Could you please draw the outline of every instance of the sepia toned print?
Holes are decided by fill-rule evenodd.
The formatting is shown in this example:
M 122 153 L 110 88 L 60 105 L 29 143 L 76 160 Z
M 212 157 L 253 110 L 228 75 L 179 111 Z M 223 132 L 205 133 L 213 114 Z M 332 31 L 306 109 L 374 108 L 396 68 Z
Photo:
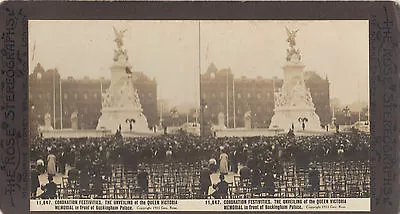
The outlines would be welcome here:
M 370 192 L 369 152 L 370 148 L 368 74 L 368 22 L 364 21 L 31 21 L 29 26 L 30 64 L 29 86 L 30 118 L 31 204 L 41 205 L 45 199 L 56 199 L 55 203 L 67 204 L 76 199 L 90 199 L 102 206 L 95 210 L 115 210 L 94 199 L 111 199 L 115 205 L 119 199 L 141 200 L 146 198 L 148 206 L 161 203 L 179 204 L 181 199 L 190 199 L 200 204 L 215 203 L 212 199 L 225 199 L 223 210 L 242 210 L 246 206 L 235 203 L 242 199 L 270 199 L 265 205 L 278 203 L 272 199 L 284 199 L 292 208 L 274 204 L 270 209 L 318 209 L 312 206 L 302 207 L 289 198 L 303 198 L 319 200 L 321 204 L 346 204 L 346 199 L 369 199 Z M 55 210 L 72 210 L 67 207 L 53 206 Z

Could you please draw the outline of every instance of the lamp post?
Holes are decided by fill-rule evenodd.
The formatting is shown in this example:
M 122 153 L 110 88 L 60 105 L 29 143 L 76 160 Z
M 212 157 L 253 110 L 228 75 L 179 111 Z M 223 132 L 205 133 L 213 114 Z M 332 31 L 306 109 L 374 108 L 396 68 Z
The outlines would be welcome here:
M 129 123 L 131 133 L 132 131 L 132 127 L 133 129 L 132 124 L 136 122 L 135 119 L 133 119 L 127 118 L 125 122 L 128 124 Z
M 201 99 L 200 104 L 201 120 L 200 128 L 201 130 L 201 136 L 202 140 L 204 140 L 205 132 L 205 123 L 204 114 L 205 110 L 207 107 L 207 105 L 205 101 L 203 100 L 205 99 Z
M 308 122 L 308 118 L 304 117 L 299 117 L 298 120 L 302 125 L 303 132 L 305 129 L 305 123 Z
M 29 131 L 31 139 L 32 137 L 36 137 L 38 133 L 37 130 L 38 132 L 38 116 L 37 116 L 35 111 L 35 107 L 32 103 L 29 115 L 30 121 L 30 129 Z
M 348 106 L 347 106 L 341 111 L 344 113 L 344 117 L 345 116 L 348 123 L 347 125 L 350 125 L 350 120 L 351 112 Z

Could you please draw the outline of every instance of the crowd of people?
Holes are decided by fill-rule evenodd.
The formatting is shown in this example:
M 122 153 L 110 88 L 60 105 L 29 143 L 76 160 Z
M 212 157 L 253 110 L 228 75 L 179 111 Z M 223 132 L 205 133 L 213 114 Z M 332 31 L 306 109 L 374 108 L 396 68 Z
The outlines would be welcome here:
M 70 176 L 81 179 L 81 185 L 88 186 L 90 178 L 96 178 L 96 173 L 100 171 L 107 176 L 111 176 L 111 165 L 120 164 L 136 172 L 140 163 L 155 163 L 178 162 L 192 163 L 200 161 L 209 160 L 209 167 L 210 173 L 220 172 L 222 182 L 228 171 L 239 173 L 238 164 L 244 166 L 240 172 L 241 176 L 246 177 L 246 167 L 251 172 L 255 172 L 264 175 L 272 171 L 277 174 L 282 171 L 283 163 L 292 162 L 301 167 L 313 162 L 345 161 L 350 160 L 365 161 L 369 160 L 369 135 L 361 133 L 338 133 L 333 135 L 307 136 L 296 136 L 288 135 L 264 137 L 250 137 L 204 138 L 184 134 L 149 137 L 123 138 L 119 136 L 99 138 L 80 138 L 74 139 L 58 138 L 46 139 L 36 138 L 31 141 L 31 160 L 35 173 L 39 175 L 48 172 L 49 179 L 57 173 L 65 173 L 66 165 L 71 166 Z M 32 190 L 33 192 L 40 185 L 32 178 Z

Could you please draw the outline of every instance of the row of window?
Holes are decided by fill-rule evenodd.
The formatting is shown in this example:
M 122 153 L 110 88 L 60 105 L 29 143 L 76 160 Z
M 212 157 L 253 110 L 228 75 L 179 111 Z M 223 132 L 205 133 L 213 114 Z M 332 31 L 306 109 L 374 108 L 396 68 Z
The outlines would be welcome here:
M 71 99 L 70 98 L 70 94 L 68 93 L 64 93 L 63 98 L 65 100 Z M 95 100 L 96 99 L 100 98 L 100 93 L 93 93 L 92 96 Z M 82 96 L 83 99 L 89 99 L 89 95 L 88 93 L 84 93 Z M 52 96 L 50 92 L 47 92 L 45 96 L 46 96 L 49 100 Z M 38 93 L 38 98 L 41 99 L 45 98 L 42 93 Z M 78 93 L 74 93 L 73 96 L 74 99 L 79 99 L 79 97 Z M 150 92 L 146 94 L 148 97 L 152 97 L 154 95 Z
M 259 99 L 260 99 L 263 97 L 262 93 L 257 93 L 254 97 L 254 94 L 249 92 L 250 93 L 247 93 L 247 98 L 251 98 L 253 97 Z M 211 93 L 211 95 L 208 93 L 203 93 L 203 97 L 204 99 L 209 98 L 217 98 L 217 96 L 215 93 Z M 326 96 L 326 93 L 324 92 L 314 92 L 312 95 L 312 97 L 321 97 Z M 271 92 L 266 92 L 268 93 L 265 93 L 264 97 L 269 98 L 267 99 L 271 98 L 272 94 Z M 220 92 L 219 96 L 220 98 L 224 98 L 226 97 L 226 93 L 224 92 Z M 240 99 L 246 95 L 242 95 L 241 93 L 237 93 L 236 96 L 236 98 Z
M 273 107 L 268 106 L 264 106 L 258 105 L 257 107 L 253 108 L 254 113 L 271 112 L 272 112 L 273 108 Z M 249 111 L 249 108 L 247 107 L 243 107 L 244 106 L 240 107 L 236 107 L 235 111 L 236 111 L 237 114 L 247 113 L 245 112 Z M 219 106 L 219 108 L 217 109 L 219 109 L 223 112 L 224 112 L 227 110 L 221 106 Z
M 268 92 L 264 94 L 266 95 L 262 95 L 262 93 L 258 93 L 255 95 L 252 93 L 248 93 L 247 92 L 247 98 L 251 98 L 253 97 L 259 99 L 264 98 L 262 97 L 271 98 L 272 94 L 273 93 Z M 209 94 L 207 93 L 203 93 L 203 97 L 204 99 L 209 98 L 215 98 L 218 96 L 214 93 Z M 237 99 L 241 99 L 241 98 L 246 96 L 246 95 L 240 94 L 242 93 L 237 93 L 236 96 Z M 224 92 L 220 92 L 219 96 L 220 98 L 224 98 L 226 97 L 226 93 Z

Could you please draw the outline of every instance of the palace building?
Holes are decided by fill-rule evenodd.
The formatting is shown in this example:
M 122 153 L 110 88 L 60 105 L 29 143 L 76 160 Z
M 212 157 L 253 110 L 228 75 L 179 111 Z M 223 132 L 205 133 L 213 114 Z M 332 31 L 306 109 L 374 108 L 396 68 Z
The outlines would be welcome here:
M 57 69 L 49 69 L 46 71 L 38 62 L 32 74 L 29 75 L 29 98 L 33 116 L 37 118 L 40 124 L 44 125 L 44 115 L 48 112 L 51 116 L 52 127 L 56 129 L 71 128 L 71 114 L 76 111 L 78 115 L 78 129 L 96 129 L 98 120 L 101 114 L 102 102 L 101 94 L 110 86 L 110 80 L 102 78 L 96 79 L 90 79 L 86 77 L 82 79 L 76 79 L 69 77 L 65 79 L 61 79 L 60 75 Z M 132 78 L 134 81 L 134 85 L 137 90 L 143 110 L 143 113 L 146 117 L 150 128 L 158 124 L 159 120 L 157 112 L 157 83 L 155 79 L 151 79 L 141 72 L 132 72 Z
M 244 117 L 246 112 L 250 112 L 251 118 L 252 128 L 267 128 L 269 125 L 274 112 L 274 92 L 283 86 L 283 80 L 275 77 L 270 79 L 260 77 L 251 79 L 244 76 L 239 78 L 234 76 L 230 69 L 217 69 L 215 65 L 211 64 L 208 68 L 206 73 L 201 75 L 201 97 L 203 102 L 207 107 L 204 111 L 204 121 L 211 124 L 218 124 L 218 114 L 224 113 L 225 123 L 228 128 L 238 127 L 244 127 Z M 305 84 L 310 90 L 313 102 L 316 108 L 316 112 L 320 118 L 321 124 L 325 125 L 331 122 L 329 87 L 329 79 L 320 77 L 316 72 L 308 71 L 304 73 Z

